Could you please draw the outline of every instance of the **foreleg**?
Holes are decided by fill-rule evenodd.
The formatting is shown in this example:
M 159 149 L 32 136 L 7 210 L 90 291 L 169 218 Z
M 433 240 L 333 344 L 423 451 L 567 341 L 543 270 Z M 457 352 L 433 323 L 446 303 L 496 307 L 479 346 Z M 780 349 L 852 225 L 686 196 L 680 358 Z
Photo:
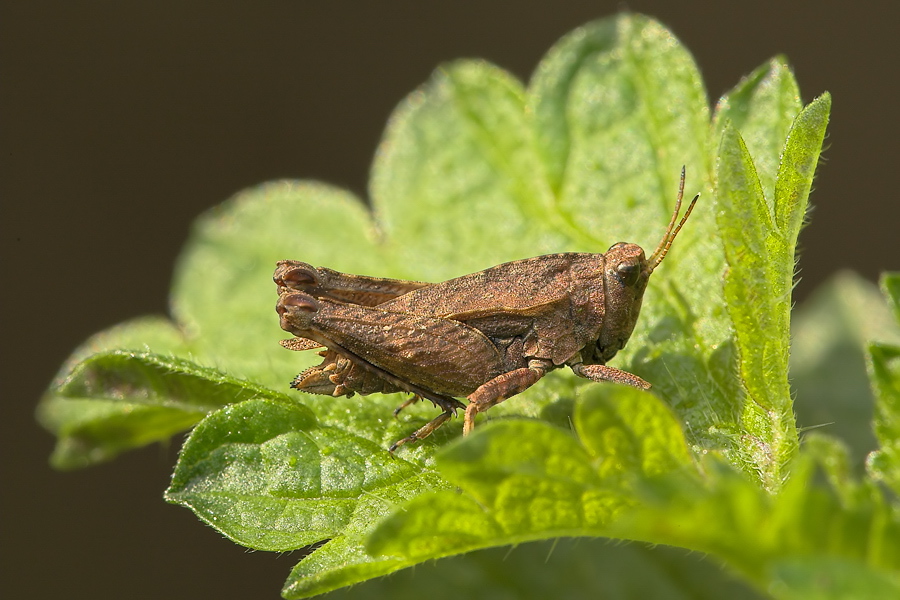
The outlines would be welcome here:
M 636 375 L 605 365 L 584 365 L 580 363 L 570 365 L 573 372 L 577 375 L 596 382 L 611 382 L 630 386 L 638 389 L 647 390 L 652 385 Z

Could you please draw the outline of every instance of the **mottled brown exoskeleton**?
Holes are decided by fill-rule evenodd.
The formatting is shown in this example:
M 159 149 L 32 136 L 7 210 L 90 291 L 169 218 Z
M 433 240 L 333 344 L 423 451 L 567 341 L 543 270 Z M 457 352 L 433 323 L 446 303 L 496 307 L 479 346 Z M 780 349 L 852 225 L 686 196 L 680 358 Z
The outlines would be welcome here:
M 390 448 L 428 436 L 460 409 L 465 409 L 464 434 L 471 432 L 477 414 L 528 388 L 551 370 L 568 365 L 576 375 L 595 381 L 611 381 L 647 390 L 651 384 L 632 374 L 606 365 L 627 342 L 635 326 L 649 277 L 661 262 L 696 203 L 696 196 L 679 222 L 684 186 L 683 169 L 675 209 L 663 239 L 648 260 L 639 245 L 619 242 L 604 253 L 560 253 L 513 261 L 436 284 L 346 274 L 296 261 L 279 261 L 274 277 L 280 295 L 276 306 L 282 328 L 298 337 L 281 342 L 287 349 L 304 350 L 325 347 L 323 362 L 300 373 L 290 386 L 303 391 L 334 396 L 358 394 L 407 392 L 414 395 L 394 412 L 424 397 L 443 410 L 439 416 Z M 467 405 L 457 400 L 465 395 Z

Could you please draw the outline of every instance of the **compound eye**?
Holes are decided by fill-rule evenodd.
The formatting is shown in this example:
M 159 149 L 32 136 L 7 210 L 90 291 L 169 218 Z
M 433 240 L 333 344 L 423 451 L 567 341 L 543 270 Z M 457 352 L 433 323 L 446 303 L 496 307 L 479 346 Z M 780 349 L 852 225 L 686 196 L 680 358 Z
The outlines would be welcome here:
M 629 287 L 634 286 L 640 277 L 641 271 L 640 265 L 634 261 L 623 261 L 616 266 L 616 270 L 623 284 Z

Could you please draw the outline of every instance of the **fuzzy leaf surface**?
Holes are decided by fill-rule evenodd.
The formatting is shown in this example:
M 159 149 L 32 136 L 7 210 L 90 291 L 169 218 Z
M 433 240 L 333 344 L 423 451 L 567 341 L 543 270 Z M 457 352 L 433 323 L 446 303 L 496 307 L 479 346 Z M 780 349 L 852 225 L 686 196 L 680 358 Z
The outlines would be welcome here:
M 398 568 L 396 559 L 377 559 L 360 551 L 362 539 L 372 524 L 411 497 L 444 486 L 440 478 L 384 451 L 368 440 L 339 429 L 319 424 L 311 411 L 301 404 L 285 399 L 257 399 L 231 405 L 209 415 L 192 432 L 181 453 L 171 486 L 166 493 L 166 500 L 192 509 L 201 519 L 237 543 L 260 550 L 287 551 L 325 542 L 297 566 L 306 585 L 315 585 L 322 591 L 390 572 Z
M 422 494 L 382 523 L 370 539 L 370 552 L 420 561 L 473 550 L 570 535 L 572 531 L 695 549 L 716 557 L 758 589 L 774 591 L 777 598 L 794 598 L 822 587 L 822 581 L 836 580 L 842 595 L 824 597 L 846 597 L 846 590 L 900 590 L 900 520 L 877 486 L 852 476 L 845 446 L 826 436 L 810 436 L 795 460 L 790 481 L 776 494 L 765 491 L 743 473 L 711 456 L 694 465 L 675 419 L 658 399 L 647 393 L 609 387 L 590 391 L 577 404 L 575 426 L 578 436 L 540 422 L 511 420 L 486 427 L 438 453 L 438 470 L 460 490 Z M 622 476 L 618 467 L 626 462 L 645 465 Z M 818 470 L 826 476 L 827 486 L 812 483 Z M 637 433 L 643 434 L 638 444 L 624 442 Z M 660 453 L 664 449 L 674 450 L 673 458 Z M 645 411 L 635 411 L 639 400 Z
M 824 433 L 841 439 L 850 450 L 854 467 L 861 472 L 867 455 L 879 446 L 872 427 L 876 398 L 868 376 L 869 345 L 875 340 L 888 345 L 900 345 L 900 323 L 894 321 L 890 308 L 876 285 L 849 271 L 838 273 L 820 287 L 794 311 L 792 319 L 792 341 L 790 363 L 791 385 L 794 392 L 798 427 Z
M 875 397 L 874 431 L 881 447 L 869 455 L 867 459 L 868 471 L 877 479 L 883 481 L 900 497 L 900 343 L 892 343 L 888 341 L 874 341 L 868 347 L 868 361 L 869 373 Z M 881 286 L 886 299 L 893 310 L 896 326 L 900 327 L 900 273 L 887 273 L 882 277 Z M 884 332 L 879 332 L 879 339 L 885 340 Z
M 766 488 L 774 490 L 785 482 L 786 469 L 798 445 L 787 374 L 790 343 L 790 313 L 795 261 L 794 254 L 800 227 L 805 214 L 813 175 L 824 137 L 830 110 L 830 98 L 825 94 L 803 109 L 794 121 L 783 149 L 772 202 L 767 202 L 751 155 L 740 133 L 731 125 L 724 125 L 719 152 L 717 197 L 719 226 L 727 263 L 724 286 L 728 309 L 733 325 L 739 360 L 741 386 L 746 398 L 742 413 L 742 422 L 747 431 L 740 448 L 744 468 L 755 471 Z
M 258 385 L 238 380 L 220 372 L 177 358 L 153 354 L 115 350 L 94 354 L 76 365 L 65 380 L 41 404 L 39 417 L 46 428 L 56 432 L 59 442 L 50 461 L 58 468 L 76 468 L 107 460 L 126 450 L 156 441 L 161 441 L 196 424 L 205 414 L 222 406 L 253 397 L 275 395 L 270 390 Z

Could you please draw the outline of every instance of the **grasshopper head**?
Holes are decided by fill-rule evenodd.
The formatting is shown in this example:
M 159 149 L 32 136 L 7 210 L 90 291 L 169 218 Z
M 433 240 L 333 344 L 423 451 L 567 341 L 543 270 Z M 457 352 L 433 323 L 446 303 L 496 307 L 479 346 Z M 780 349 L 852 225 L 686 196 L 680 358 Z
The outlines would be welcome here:
M 643 296 L 652 270 L 642 248 L 636 244 L 620 242 L 612 246 L 604 256 L 604 308 L 603 325 L 597 342 L 596 357 L 601 364 L 611 359 L 618 351 L 624 347 L 635 326 L 641 306 Z
M 601 332 L 596 344 L 595 360 L 604 364 L 624 347 L 634 328 L 641 308 L 642 298 L 650 276 L 666 255 L 673 241 L 690 214 L 699 196 L 695 196 L 679 222 L 678 217 L 682 203 L 685 173 L 683 168 L 675 209 L 665 234 L 649 260 L 641 247 L 635 244 L 622 242 L 612 245 L 604 256 L 604 291 L 605 307 Z

